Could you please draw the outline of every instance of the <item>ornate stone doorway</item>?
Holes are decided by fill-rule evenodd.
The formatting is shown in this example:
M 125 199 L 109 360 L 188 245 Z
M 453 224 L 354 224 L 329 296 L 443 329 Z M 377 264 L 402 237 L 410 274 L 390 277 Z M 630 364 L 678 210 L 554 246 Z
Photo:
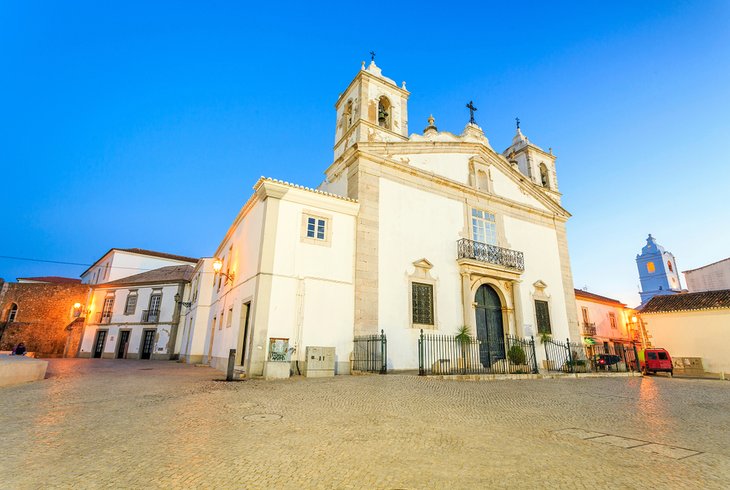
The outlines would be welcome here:
M 489 367 L 495 362 L 505 358 L 504 331 L 502 313 L 502 303 L 496 291 L 489 285 L 485 284 L 480 286 L 476 293 L 475 299 L 476 303 L 475 314 L 476 312 L 476 329 L 477 337 L 480 342 L 480 360 L 483 366 Z

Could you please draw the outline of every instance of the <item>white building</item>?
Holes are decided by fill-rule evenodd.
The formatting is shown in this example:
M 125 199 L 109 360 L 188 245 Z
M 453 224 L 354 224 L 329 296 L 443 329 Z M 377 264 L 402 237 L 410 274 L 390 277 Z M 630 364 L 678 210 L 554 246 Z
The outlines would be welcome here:
M 621 349 L 628 348 L 634 343 L 640 343 L 641 339 L 636 329 L 635 322 L 631 322 L 631 316 L 634 310 L 617 300 L 586 291 L 575 289 L 575 295 L 576 305 L 581 323 L 581 332 L 585 345 L 589 346 L 597 344 L 603 347 L 603 352 L 616 352 Z
M 518 128 L 512 143 L 502 154 L 494 150 L 480 127 L 470 121 L 461 135 L 438 131 L 431 117 L 423 133 L 408 135 L 407 90 L 383 75 L 375 63 L 362 68 L 337 101 L 334 159 L 318 192 L 269 179 L 258 180 L 254 193 L 239 214 L 214 255 L 222 260 L 222 274 L 216 275 L 208 322 L 192 328 L 206 330 L 206 359 L 221 370 L 230 348 L 237 348 L 236 364 L 249 375 L 262 375 L 272 339 L 287 339 L 292 361 L 303 362 L 306 346 L 335 346 L 338 373 L 348 372 L 353 336 L 385 332 L 388 340 L 388 367 L 395 369 L 414 369 L 419 367 L 418 340 L 421 331 L 453 335 L 460 326 L 468 325 L 473 335 L 485 343 L 511 336 L 529 337 L 544 333 L 576 341 L 580 338 L 565 227 L 569 214 L 560 204 L 554 155 L 532 144 Z M 199 293 L 197 302 L 209 301 Z
M 722 290 L 730 289 L 730 257 L 722 260 L 694 269 L 683 272 L 687 286 L 688 292 L 696 292 Z
M 86 320 L 79 347 L 78 357 L 92 358 L 163 359 L 175 358 L 180 350 L 181 338 L 177 333 L 187 320 L 188 310 L 182 308 L 182 303 L 188 300 L 193 269 L 192 265 L 198 263 L 197 259 L 138 249 L 112 249 L 82 274 L 82 282 L 90 285 L 90 293 L 84 309 Z

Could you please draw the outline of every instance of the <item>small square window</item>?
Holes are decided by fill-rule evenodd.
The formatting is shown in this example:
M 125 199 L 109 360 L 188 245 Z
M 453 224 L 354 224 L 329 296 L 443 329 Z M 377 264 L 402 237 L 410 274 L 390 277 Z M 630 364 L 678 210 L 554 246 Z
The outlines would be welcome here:
M 331 231 L 328 229 L 331 222 L 331 217 L 312 215 L 305 211 L 303 214 L 302 223 L 302 232 L 301 236 L 303 241 L 313 244 L 324 245 L 329 246 L 330 242 Z
M 321 218 L 309 217 L 307 219 L 307 238 L 314 238 L 320 240 L 324 240 L 326 235 L 326 220 Z

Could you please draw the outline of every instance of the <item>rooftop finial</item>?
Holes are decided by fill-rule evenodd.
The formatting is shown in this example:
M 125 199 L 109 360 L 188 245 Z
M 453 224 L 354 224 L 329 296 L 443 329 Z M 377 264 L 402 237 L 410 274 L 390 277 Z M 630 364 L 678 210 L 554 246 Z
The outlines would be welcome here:
M 520 121 L 519 117 L 517 117 L 515 118 L 516 124 L 516 129 L 519 130 L 520 128 Z
M 470 124 L 476 124 L 474 117 L 474 112 L 478 109 L 473 105 L 473 101 L 469 101 L 469 102 L 466 106 L 470 111 Z
M 374 61 L 376 54 L 374 51 L 370 51 L 371 58 L 371 62 L 375 62 Z

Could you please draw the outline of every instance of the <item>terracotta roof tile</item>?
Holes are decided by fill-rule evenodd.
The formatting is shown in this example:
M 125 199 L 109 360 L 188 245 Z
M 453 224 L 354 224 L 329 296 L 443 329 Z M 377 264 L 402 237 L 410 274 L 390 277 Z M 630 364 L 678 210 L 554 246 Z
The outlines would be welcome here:
M 710 291 L 690 293 L 683 293 L 671 295 L 661 295 L 655 296 L 640 310 L 641 314 L 680 311 L 702 310 L 725 308 L 730 308 L 730 290 L 720 290 L 716 291 Z
M 141 273 L 94 286 L 103 288 L 103 287 L 123 285 L 161 283 L 184 281 L 191 281 L 194 267 L 185 265 L 168 266 Z

